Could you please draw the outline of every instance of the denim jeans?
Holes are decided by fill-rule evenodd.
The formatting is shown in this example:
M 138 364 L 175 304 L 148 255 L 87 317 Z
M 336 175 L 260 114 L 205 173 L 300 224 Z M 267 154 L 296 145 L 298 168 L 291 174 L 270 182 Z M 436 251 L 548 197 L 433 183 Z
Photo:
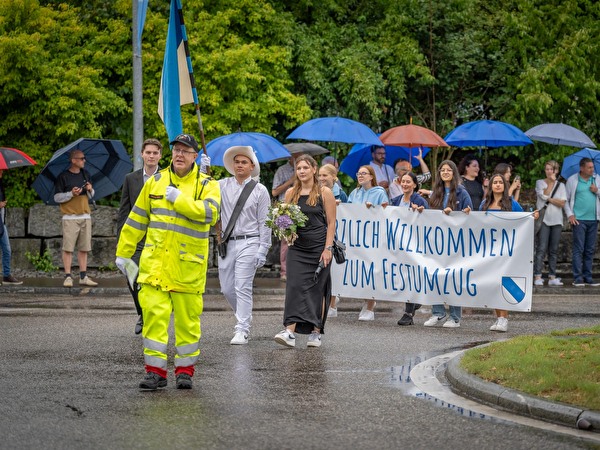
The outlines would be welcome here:
M 573 226 L 573 256 L 572 265 L 574 280 L 576 282 L 592 282 L 592 265 L 595 249 L 597 237 L 598 225 L 598 221 L 585 221 L 579 220 L 579 224 Z
M 3 225 L 4 229 L 4 233 L 0 239 L 0 249 L 2 253 L 2 258 L 3 276 L 9 276 L 11 271 L 10 269 L 11 255 L 11 249 L 9 239 L 8 231 L 6 225 Z
M 459 322 L 461 319 L 462 308 L 459 306 L 455 306 L 449 305 L 450 318 L 457 322 Z M 446 314 L 445 307 L 442 303 L 438 305 L 432 305 L 432 315 L 439 317 L 443 317 Z
M 534 262 L 534 276 L 541 276 L 543 271 L 543 260 L 547 251 L 548 257 L 548 272 L 550 276 L 554 277 L 556 273 L 557 257 L 559 244 L 562 231 L 562 225 L 549 226 L 542 222 L 537 238 L 538 237 L 537 245 Z

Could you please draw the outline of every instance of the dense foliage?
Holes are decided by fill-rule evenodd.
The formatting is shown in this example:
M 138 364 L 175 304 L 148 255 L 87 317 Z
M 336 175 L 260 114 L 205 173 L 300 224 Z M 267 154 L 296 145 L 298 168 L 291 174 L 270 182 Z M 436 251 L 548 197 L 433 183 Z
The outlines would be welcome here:
M 461 122 L 487 118 L 506 121 L 524 130 L 543 122 L 563 122 L 581 129 L 598 142 L 600 34 L 600 3 L 592 0 L 452 0 L 443 3 L 430 0 L 269 0 L 182 0 L 207 140 L 238 130 L 265 132 L 284 140 L 291 130 L 311 117 L 338 115 L 361 121 L 377 131 L 412 122 L 431 128 L 443 136 Z M 14 170 L 4 178 L 9 190 L 21 194 L 10 203 L 26 206 L 38 200 L 36 194 L 28 187 L 54 151 L 80 137 L 117 138 L 132 148 L 131 0 L 0 0 L 0 145 L 23 149 L 41 164 L 36 168 Z M 150 0 L 143 38 L 143 95 L 145 134 L 166 141 L 166 134 L 156 111 L 169 10 L 168 0 Z M 528 185 L 542 174 L 543 159 L 561 159 L 575 149 L 538 144 L 524 148 L 505 148 L 481 153 L 488 169 L 499 159 L 510 160 Z M 457 150 L 432 152 L 428 162 L 433 166 L 444 157 L 461 158 L 466 151 Z M 182 106 L 185 130 L 198 130 L 193 106 Z M 336 151 L 342 157 L 349 148 L 339 144 Z M 267 184 L 271 166 L 262 177 Z

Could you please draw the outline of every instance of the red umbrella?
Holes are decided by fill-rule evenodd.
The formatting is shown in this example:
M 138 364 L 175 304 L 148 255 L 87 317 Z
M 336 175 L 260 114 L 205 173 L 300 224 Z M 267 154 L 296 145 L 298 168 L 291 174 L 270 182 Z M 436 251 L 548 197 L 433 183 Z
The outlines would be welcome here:
M 387 145 L 407 147 L 411 148 L 420 146 L 427 147 L 450 147 L 438 134 L 426 128 L 416 125 L 410 124 L 408 125 L 398 126 L 387 130 L 380 135 L 380 140 Z
M 36 161 L 23 152 L 19 150 L 12 148 L 0 147 L 0 170 L 13 169 L 11 168 L 37 165 Z

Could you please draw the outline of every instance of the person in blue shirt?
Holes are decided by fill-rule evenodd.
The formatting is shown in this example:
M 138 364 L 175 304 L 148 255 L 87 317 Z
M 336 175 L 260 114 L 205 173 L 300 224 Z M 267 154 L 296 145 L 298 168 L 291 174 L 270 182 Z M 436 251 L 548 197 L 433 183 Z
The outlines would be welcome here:
M 318 176 L 320 185 L 329 187 L 332 191 L 337 204 L 346 203 L 348 199 L 347 194 L 340 187 L 338 183 L 337 175 L 338 171 L 333 164 L 324 164 L 319 168 L 319 172 Z
M 467 214 L 471 211 L 473 207 L 470 196 L 461 183 L 461 178 L 455 163 L 449 160 L 445 160 L 440 163 L 438 169 L 437 176 L 434 182 L 430 197 L 429 203 L 430 209 L 437 209 L 441 210 L 448 215 L 454 211 L 461 211 Z M 447 315 L 443 304 L 437 304 L 432 306 L 432 315 L 423 325 L 429 327 L 438 325 L 442 323 L 444 328 L 455 328 L 460 327 L 460 323 L 462 311 L 462 307 L 450 305 L 449 310 L 450 318 L 443 322 Z
M 391 199 L 391 205 L 399 207 L 409 208 L 420 213 L 425 209 L 429 208 L 428 202 L 419 194 L 415 191 L 419 190 L 418 176 L 411 172 L 405 172 L 400 178 L 400 186 L 403 194 Z M 420 304 L 412 303 L 407 302 L 405 306 L 405 312 L 401 319 L 396 323 L 400 326 L 406 326 L 414 324 L 413 318 L 415 313 L 421 306 Z
M 367 208 L 378 205 L 385 207 L 389 204 L 389 199 L 386 190 L 382 187 L 378 185 L 377 179 L 373 167 L 369 165 L 364 165 L 359 168 L 357 174 L 357 187 L 349 194 L 348 203 L 360 203 L 365 204 Z M 359 317 L 359 321 L 369 321 L 374 320 L 374 308 L 377 303 L 373 300 L 368 300 L 360 312 Z

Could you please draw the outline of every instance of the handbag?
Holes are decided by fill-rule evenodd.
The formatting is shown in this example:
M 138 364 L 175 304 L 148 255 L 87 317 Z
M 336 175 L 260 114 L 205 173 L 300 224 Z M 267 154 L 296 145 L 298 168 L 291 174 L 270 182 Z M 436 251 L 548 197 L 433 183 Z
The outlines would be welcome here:
M 332 249 L 333 256 L 337 264 L 343 264 L 346 260 L 346 253 L 345 255 L 346 245 L 342 242 L 340 241 L 336 238 L 334 238 Z
M 558 180 L 557 180 L 548 200 L 546 201 L 544 205 L 538 212 L 538 218 L 535 220 L 534 225 L 534 235 L 537 235 L 541 229 L 541 228 L 547 208 L 549 203 L 549 199 L 553 197 L 560 183 Z

